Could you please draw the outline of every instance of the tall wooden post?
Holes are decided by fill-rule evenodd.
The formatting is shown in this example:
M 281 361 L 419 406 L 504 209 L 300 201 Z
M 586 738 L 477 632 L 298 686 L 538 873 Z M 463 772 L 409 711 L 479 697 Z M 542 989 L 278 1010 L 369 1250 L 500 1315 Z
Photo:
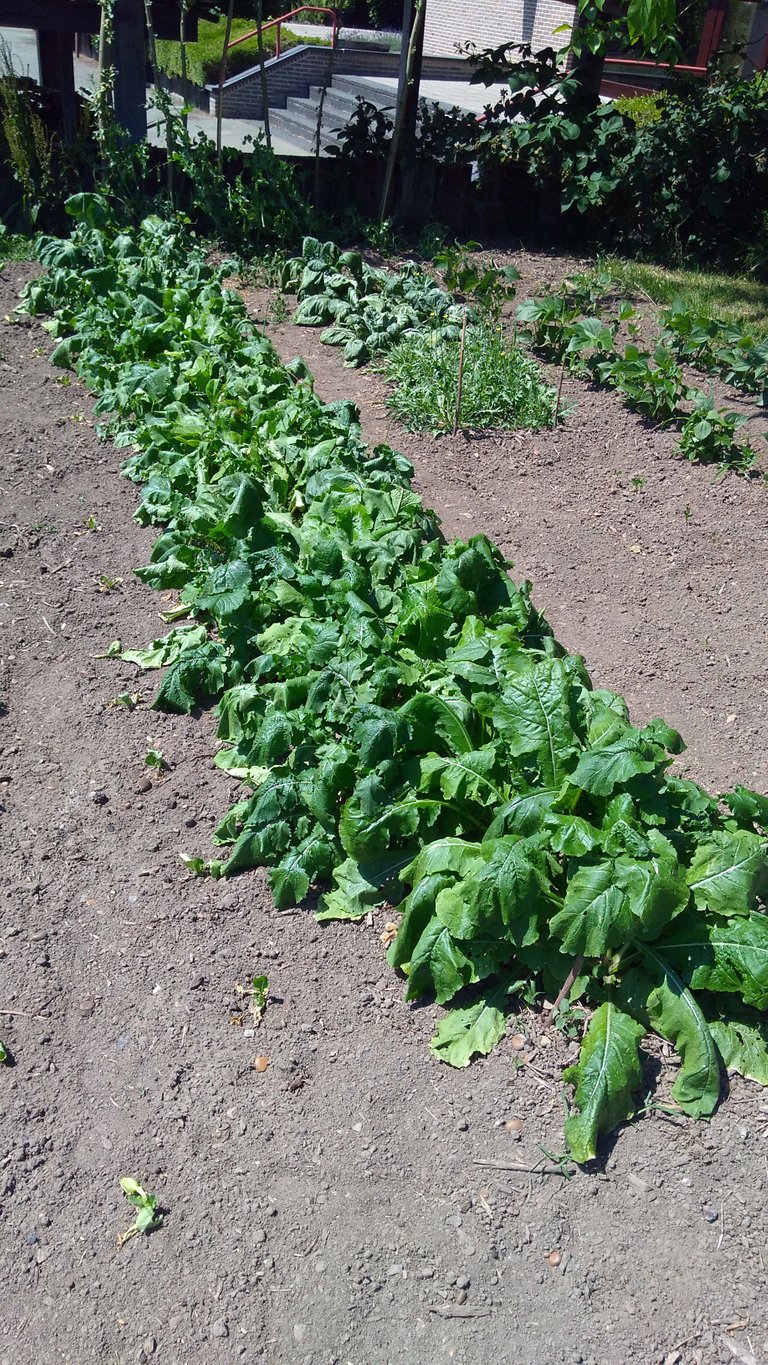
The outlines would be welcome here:
M 114 36 L 112 61 L 115 68 L 114 103 L 115 120 L 128 134 L 130 140 L 136 142 L 145 141 L 147 134 L 146 87 L 146 42 L 143 0 L 115 0 L 114 17 Z
M 58 93 L 61 103 L 63 141 L 72 141 L 76 134 L 76 105 L 72 33 L 39 30 L 37 37 L 38 59 L 41 86 Z

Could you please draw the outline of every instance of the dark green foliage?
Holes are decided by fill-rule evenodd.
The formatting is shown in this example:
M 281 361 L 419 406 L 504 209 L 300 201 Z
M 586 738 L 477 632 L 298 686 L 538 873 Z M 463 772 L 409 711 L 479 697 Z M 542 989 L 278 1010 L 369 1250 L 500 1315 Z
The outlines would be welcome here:
M 658 117 L 638 119 L 618 101 L 597 107 L 582 99 L 577 71 L 563 71 L 552 48 L 538 53 L 509 46 L 485 54 L 476 79 L 491 84 L 507 80 L 511 95 L 489 111 L 478 144 L 480 160 L 490 176 L 498 163 L 522 162 L 541 186 L 561 185 L 563 210 L 574 210 L 587 234 L 658 261 L 694 260 L 733 267 L 741 263 L 768 273 L 764 231 L 768 213 L 768 104 L 764 76 L 759 73 L 749 80 L 726 79 L 708 84 L 677 81 L 657 105 Z M 519 52 L 519 60 L 510 59 L 510 50 Z
M 542 989 L 554 999 L 580 956 L 571 996 L 597 1005 L 578 1064 L 566 1076 L 576 1088 L 566 1133 L 576 1160 L 593 1157 L 598 1137 L 632 1112 L 639 1084 L 638 1039 L 651 1027 L 674 1044 L 683 1063 L 673 1092 L 681 1109 L 695 1116 L 711 1112 L 719 1098 L 721 1062 L 764 1080 L 768 1070 L 763 1010 L 768 994 L 766 798 L 741 787 L 719 802 L 668 772 L 681 738 L 660 720 L 635 729 L 619 696 L 593 689 L 581 659 L 566 655 L 497 550 L 484 536 L 448 543 L 411 488 L 411 466 L 386 446 L 367 451 L 351 404 L 321 404 L 306 373 L 287 370 L 200 253 L 156 218 L 133 234 L 80 223 L 71 242 L 45 240 L 39 252 L 50 273 L 28 286 L 27 308 L 52 313 L 53 336 L 75 338 L 76 370 L 97 393 L 113 437 L 132 449 L 124 469 L 144 490 L 140 520 L 165 525 L 142 576 L 159 587 L 177 589 L 211 637 L 202 645 L 188 631 L 152 645 L 150 659 L 172 658 L 159 700 L 186 709 L 201 693 L 218 696 L 220 767 L 248 788 L 216 832 L 227 860 L 209 865 L 215 875 L 266 864 L 278 904 L 287 905 L 325 887 L 319 918 L 359 918 L 384 901 L 403 911 L 390 959 L 408 977 L 408 998 L 432 997 L 459 1007 L 439 1028 L 432 1050 L 460 1066 L 499 1041 L 518 992 Z M 83 199 L 77 210 L 96 222 L 101 206 Z

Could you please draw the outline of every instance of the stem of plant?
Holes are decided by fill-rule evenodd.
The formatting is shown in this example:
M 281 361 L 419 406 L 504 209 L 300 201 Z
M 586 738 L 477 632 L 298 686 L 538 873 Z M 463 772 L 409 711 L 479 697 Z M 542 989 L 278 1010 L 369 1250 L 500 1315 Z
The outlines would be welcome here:
M 187 76 L 186 30 L 187 0 L 180 0 L 180 15 L 179 38 L 180 60 L 182 81 L 186 84 Z M 186 131 L 188 124 L 188 117 L 186 112 L 186 96 L 183 94 L 182 117 L 182 124 Z
M 559 1006 L 570 990 L 574 983 L 583 964 L 583 955 L 577 955 L 567 976 L 552 1006 L 550 1013 L 550 1019 L 553 1018 Z
M 459 355 L 456 403 L 452 433 L 455 436 L 458 430 L 462 397 L 467 318 L 467 311 L 465 308 L 463 316 Z
M 562 388 L 563 384 L 565 367 L 565 359 L 563 359 L 561 366 L 558 385 L 553 425 L 557 425 L 559 414 Z

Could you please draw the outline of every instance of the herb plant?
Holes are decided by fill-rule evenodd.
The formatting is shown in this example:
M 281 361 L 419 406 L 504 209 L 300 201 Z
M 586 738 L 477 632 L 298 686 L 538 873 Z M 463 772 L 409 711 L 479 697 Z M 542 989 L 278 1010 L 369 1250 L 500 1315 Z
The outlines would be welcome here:
M 94 227 L 93 203 L 72 204 L 81 220 L 70 242 L 46 239 L 39 250 L 48 273 L 27 287 L 28 311 L 51 314 L 55 364 L 73 367 L 95 391 L 110 434 L 129 451 L 124 471 L 143 488 L 138 520 L 163 528 L 140 578 L 157 589 L 177 591 L 203 635 L 179 650 L 176 632 L 155 706 L 188 713 L 202 698 L 216 698 L 222 747 L 215 762 L 246 789 L 216 833 L 225 858 L 210 870 L 224 876 L 265 864 L 278 907 L 296 904 L 314 888 L 322 894 L 318 919 L 360 918 L 382 904 L 401 919 L 388 958 L 407 978 L 407 999 L 434 998 L 448 1009 L 431 1044 L 436 1057 L 459 1066 L 502 1041 L 510 1015 L 536 988 L 591 1013 L 578 1062 L 565 1073 L 574 1090 L 565 1132 L 574 1159 L 592 1159 L 600 1136 L 634 1113 L 641 1089 L 640 1041 L 649 1029 L 673 1043 L 681 1062 L 672 1096 L 692 1117 L 710 1114 L 720 1099 L 722 1067 L 768 1084 L 768 797 L 740 786 L 717 799 L 669 770 L 683 740 L 661 720 L 633 727 L 621 697 L 593 686 L 580 659 L 565 652 L 498 550 L 482 535 L 448 543 L 412 488 L 411 465 L 385 445 L 367 451 L 351 403 L 322 404 L 302 361 L 285 367 L 215 271 L 183 236 L 155 218 L 128 234 L 105 218 Z

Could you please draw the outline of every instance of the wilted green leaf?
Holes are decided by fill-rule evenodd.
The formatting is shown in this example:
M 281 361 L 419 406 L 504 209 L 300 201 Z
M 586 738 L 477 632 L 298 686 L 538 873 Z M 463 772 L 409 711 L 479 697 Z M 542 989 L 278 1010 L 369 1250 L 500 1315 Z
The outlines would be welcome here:
M 638 1046 L 645 1029 L 611 1002 L 604 1002 L 595 1012 L 583 1041 L 578 1062 L 564 1071 L 564 1080 L 576 1086 L 572 1105 L 578 1112 L 571 1112 L 565 1122 L 564 1131 L 570 1154 L 581 1164 L 596 1157 L 598 1138 L 612 1130 L 618 1123 L 631 1117 L 635 1110 L 634 1097 L 640 1087 L 642 1076 Z

